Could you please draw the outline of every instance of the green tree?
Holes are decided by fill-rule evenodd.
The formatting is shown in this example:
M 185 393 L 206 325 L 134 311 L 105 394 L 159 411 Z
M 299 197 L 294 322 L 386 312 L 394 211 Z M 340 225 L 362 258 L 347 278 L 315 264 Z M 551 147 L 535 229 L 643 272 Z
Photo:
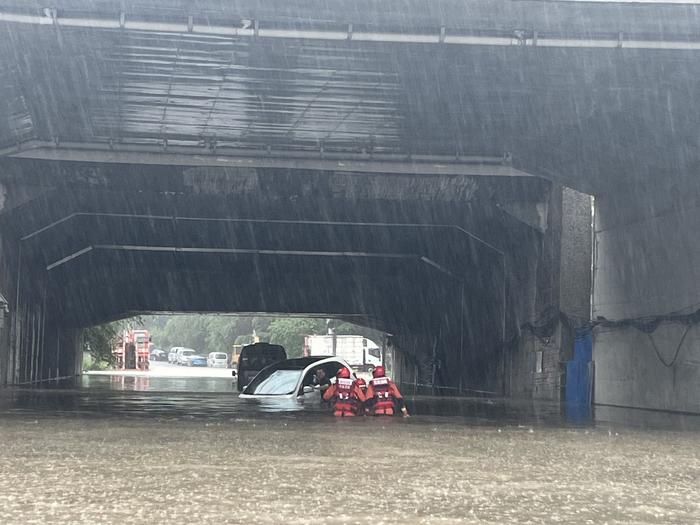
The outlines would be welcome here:
M 245 345 L 249 344 L 253 342 L 253 338 L 252 334 L 246 334 L 244 335 L 240 335 L 235 338 L 234 343 L 234 344 L 239 345 Z
M 82 338 L 84 351 L 89 353 L 92 359 L 92 366 L 97 368 L 105 363 L 112 365 L 114 360 L 112 351 L 118 337 L 124 330 L 131 328 L 142 326 L 143 322 L 141 318 L 132 318 L 94 326 L 83 330 Z
M 270 338 L 271 343 L 283 345 L 289 357 L 298 357 L 302 355 L 304 339 L 305 335 L 321 334 L 326 332 L 325 321 L 317 319 L 303 318 L 279 318 L 272 321 L 269 326 Z
M 253 333 L 261 340 L 283 345 L 290 357 L 301 355 L 304 335 L 325 334 L 328 328 L 325 319 L 261 316 L 210 315 L 200 314 L 187 314 L 183 315 L 160 315 L 144 317 L 144 324 L 151 334 L 153 344 L 165 350 L 173 346 L 185 346 L 193 348 L 203 354 L 215 351 L 230 352 L 234 344 L 248 344 L 253 342 Z M 380 345 L 382 335 L 379 331 L 345 322 L 333 321 L 337 335 L 344 334 L 362 335 L 371 339 Z
M 192 348 L 199 352 L 205 352 L 207 347 L 206 344 L 206 339 L 208 331 L 208 316 L 202 315 L 176 315 L 170 317 L 163 329 L 163 340 L 160 344 L 167 348 L 174 346 L 183 346 Z
M 238 326 L 238 318 L 231 316 L 215 316 L 209 319 L 205 340 L 208 353 L 216 351 L 231 353 L 231 348 L 237 336 Z

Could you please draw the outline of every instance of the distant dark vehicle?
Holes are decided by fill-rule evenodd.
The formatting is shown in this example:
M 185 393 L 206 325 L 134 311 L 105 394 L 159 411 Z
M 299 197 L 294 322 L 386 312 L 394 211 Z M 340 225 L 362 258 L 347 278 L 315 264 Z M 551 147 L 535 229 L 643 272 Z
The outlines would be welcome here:
M 158 349 L 154 349 L 150 351 L 150 360 L 153 361 L 163 361 L 167 360 L 167 354 L 162 350 Z
M 267 343 L 259 342 L 253 344 L 247 345 L 242 348 L 238 362 L 238 369 L 234 376 L 237 375 L 237 388 L 240 393 L 243 389 L 258 373 L 262 369 L 270 365 L 287 359 L 286 351 L 283 346 Z

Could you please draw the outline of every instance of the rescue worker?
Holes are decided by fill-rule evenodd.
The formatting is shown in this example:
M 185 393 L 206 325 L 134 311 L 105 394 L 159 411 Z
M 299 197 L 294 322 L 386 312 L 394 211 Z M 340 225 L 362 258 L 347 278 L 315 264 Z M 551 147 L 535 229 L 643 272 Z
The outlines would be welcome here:
M 405 418 L 409 415 L 402 396 L 396 385 L 385 375 L 385 368 L 380 365 L 375 368 L 372 373 L 373 377 L 369 382 L 367 389 L 366 396 L 368 412 L 373 415 L 385 415 L 394 416 L 397 406 Z
M 365 396 L 366 397 L 367 388 L 367 384 L 363 378 L 359 377 L 356 379 L 356 383 L 360 388 L 362 392 Z M 360 411 L 364 414 L 368 414 L 368 409 L 365 403 L 363 405 Z
M 336 378 L 336 382 L 329 387 L 322 396 L 325 401 L 332 401 L 334 413 L 335 417 L 352 417 L 363 413 L 363 404 L 365 400 L 365 395 L 355 381 L 350 378 L 350 371 L 347 367 L 339 368 Z

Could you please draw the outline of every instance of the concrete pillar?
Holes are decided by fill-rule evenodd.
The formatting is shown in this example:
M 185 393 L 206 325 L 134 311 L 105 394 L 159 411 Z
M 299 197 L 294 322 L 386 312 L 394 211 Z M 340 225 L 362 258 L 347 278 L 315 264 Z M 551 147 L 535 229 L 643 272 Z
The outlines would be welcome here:
M 503 357 L 503 378 L 505 394 L 512 397 L 561 401 L 565 382 L 565 362 L 571 359 L 573 344 L 573 334 L 569 324 L 562 322 L 562 318 L 583 322 L 588 322 L 590 315 L 592 231 L 592 214 L 591 197 L 558 185 L 553 185 L 548 206 L 546 227 L 541 239 L 541 250 L 537 268 L 536 291 L 533 319 L 523 325 L 520 335 L 505 347 Z
M 16 243 L 11 242 L 6 232 L 0 230 L 0 293 L 2 297 L 0 308 L 2 319 L 0 330 L 0 386 L 12 383 L 14 379 L 15 362 L 12 341 L 12 333 L 15 320 L 15 289 L 13 276 L 17 266 L 16 259 Z M 0 206 L 5 204 L 4 190 L 0 190 Z
M 0 325 L 0 386 L 5 385 L 11 382 L 10 353 L 11 349 L 10 344 L 10 327 L 12 319 L 8 312 L 3 311 L 0 317 L 2 321 Z

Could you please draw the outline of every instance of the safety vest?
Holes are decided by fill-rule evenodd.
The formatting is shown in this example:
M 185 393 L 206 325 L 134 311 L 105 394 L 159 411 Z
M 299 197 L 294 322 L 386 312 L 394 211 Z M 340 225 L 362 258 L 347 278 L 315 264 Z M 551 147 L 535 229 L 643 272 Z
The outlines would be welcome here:
M 381 377 L 379 378 L 374 378 L 370 380 L 370 384 L 372 385 L 374 393 L 373 403 L 375 412 L 384 412 L 385 410 L 394 408 L 394 399 L 390 392 L 390 380 L 386 377 Z
M 338 378 L 336 382 L 336 388 L 334 409 L 340 411 L 346 411 L 357 412 L 357 401 L 354 389 L 354 382 L 352 379 Z

